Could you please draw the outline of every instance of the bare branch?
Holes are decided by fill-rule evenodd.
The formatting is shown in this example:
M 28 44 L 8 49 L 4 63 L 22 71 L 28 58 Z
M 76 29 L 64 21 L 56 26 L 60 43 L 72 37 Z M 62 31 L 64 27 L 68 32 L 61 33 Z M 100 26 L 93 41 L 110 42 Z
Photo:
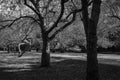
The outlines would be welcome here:
M 0 25 L 1 26 L 2 26 L 2 28 L 10 27 L 17 21 L 23 18 L 29 18 L 33 20 L 39 24 L 41 23 L 37 22 L 39 21 L 34 18 L 35 17 L 29 16 L 22 16 L 13 20 L 8 20 L 0 21 L 1 22 L 7 22 L 11 21 L 11 23 L 3 26 L 3 25 Z
M 66 20 L 67 19 L 69 18 L 72 13 L 73 15 L 73 12 L 72 12 L 66 16 Z
M 71 0 L 76 9 L 71 12 L 69 12 L 71 13 L 66 16 L 66 19 L 68 19 L 70 15 L 74 13 L 80 12 L 85 9 L 84 8 L 83 6 L 81 9 L 77 9 L 77 8 L 74 3 L 73 0 Z M 87 6 L 85 7 L 87 7 L 93 3 L 93 0 L 90 2 L 89 2 Z
M 71 0 L 72 3 L 75 8 L 77 9 L 77 8 L 73 0 Z
M 90 6 L 88 5 L 85 7 L 80 8 L 82 9 L 77 9 L 72 12 L 73 13 L 77 13 L 83 11 L 86 7 Z
M 62 0 L 61 1 L 61 12 L 57 20 L 53 25 L 47 32 L 48 33 L 50 33 L 53 29 L 57 27 L 57 25 L 61 19 L 63 15 L 64 11 L 64 0 L 62 3 Z M 93 0 L 92 1 L 88 3 L 89 4 L 85 6 L 80 9 L 76 9 L 74 10 L 69 14 L 68 15 L 66 18 L 67 20 L 71 14 L 75 14 L 79 12 L 80 12 L 93 3 Z
M 57 25 L 61 19 L 64 13 L 64 8 L 65 10 L 64 6 L 64 2 L 65 1 L 61 0 L 61 7 L 60 16 L 59 14 L 58 18 L 53 25 L 47 32 L 48 33 L 50 33 L 56 26 L 57 28 Z
M 24 0 L 24 4 L 36 13 L 39 18 L 38 20 L 39 22 L 38 23 L 40 25 L 41 31 L 43 31 L 44 32 L 45 31 L 45 28 L 43 27 L 43 24 L 44 24 L 44 19 L 41 14 L 39 13 L 39 8 L 37 6 L 38 3 L 35 4 L 35 2 L 33 0 L 30 0 L 34 7 L 31 6 L 27 2 L 26 0 Z M 37 0 L 37 1 L 40 1 L 40 0 Z M 34 8 L 34 7 L 36 7 Z M 32 2 L 33 2 L 33 3 Z
M 119 9 L 117 6 L 113 6 L 109 4 L 107 6 L 110 10 L 110 14 L 107 16 L 109 17 L 118 19 L 120 22 L 120 20 L 119 11 L 118 13 Z
M 112 15 L 107 17 L 110 17 L 115 18 L 119 20 L 120 22 L 120 17 L 116 15 Z
M 40 0 L 39 1 L 37 0 L 36 2 L 33 0 L 29 0 L 33 5 L 34 6 L 36 11 L 39 13 L 39 8 L 38 5 L 39 7 L 39 2 Z M 37 3 L 37 1 L 38 1 L 38 2 Z
M 73 11 L 74 12 L 72 13 L 77 12 L 75 13 L 80 12 L 82 11 L 93 3 L 93 0 L 86 5 L 87 6 L 82 6 L 82 8 L 81 9 L 77 9 Z
M 40 15 L 38 11 L 35 9 L 33 9 L 35 8 L 31 6 L 26 2 L 28 1 L 24 0 L 24 4 L 32 10 L 38 15 Z
M 1 26 L 2 26 L 0 29 L 0 31 L 6 28 L 6 26 L 9 26 L 7 25 L 4 26 L 0 25 Z
M 56 35 L 57 34 L 67 27 L 68 26 L 72 24 L 75 20 L 76 16 L 76 13 L 73 13 L 73 17 L 72 17 L 71 21 L 70 21 L 63 26 L 59 29 L 50 37 L 49 38 L 50 40 L 54 38 Z
M 95 0 L 91 0 L 88 4 L 88 6 L 92 4 L 94 1 Z

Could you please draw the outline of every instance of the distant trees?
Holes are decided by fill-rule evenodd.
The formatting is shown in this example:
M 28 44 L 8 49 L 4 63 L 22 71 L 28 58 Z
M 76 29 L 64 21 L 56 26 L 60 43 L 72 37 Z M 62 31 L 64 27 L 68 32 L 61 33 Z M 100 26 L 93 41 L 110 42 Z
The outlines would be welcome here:
M 62 47 L 64 51 L 64 49 L 70 50 L 68 49 L 71 48 L 79 47 L 77 48 L 82 50 L 83 47 L 84 49 L 86 45 L 86 41 L 85 34 L 82 22 L 80 24 L 80 20 L 81 19 L 77 20 L 67 28 L 58 34 L 56 37 L 60 45 L 59 46 L 61 49 Z
M 113 1 L 107 1 L 108 3 L 109 12 L 108 16 L 111 20 L 112 18 L 113 23 L 112 21 L 113 25 L 113 26 L 109 32 L 109 36 L 108 37 L 110 40 L 111 41 L 114 43 L 114 46 L 119 47 L 120 47 L 120 40 L 119 42 L 120 38 L 120 34 L 119 36 L 120 32 L 120 1 L 115 0 Z

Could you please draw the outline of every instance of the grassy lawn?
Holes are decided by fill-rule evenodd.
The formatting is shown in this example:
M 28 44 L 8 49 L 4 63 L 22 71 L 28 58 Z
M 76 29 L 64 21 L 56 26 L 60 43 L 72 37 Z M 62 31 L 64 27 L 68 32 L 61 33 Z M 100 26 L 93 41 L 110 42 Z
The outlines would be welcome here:
M 60 57 L 56 57 L 52 56 L 51 61 L 51 67 L 47 68 L 40 68 L 40 54 L 28 53 L 27 53 L 20 58 L 17 57 L 17 55 L 11 54 L 0 54 L 0 80 L 85 80 L 86 72 L 86 61 L 84 61 L 77 59 L 73 59 Z M 100 80 L 120 80 L 120 66 L 111 65 L 107 64 L 99 64 L 100 74 Z

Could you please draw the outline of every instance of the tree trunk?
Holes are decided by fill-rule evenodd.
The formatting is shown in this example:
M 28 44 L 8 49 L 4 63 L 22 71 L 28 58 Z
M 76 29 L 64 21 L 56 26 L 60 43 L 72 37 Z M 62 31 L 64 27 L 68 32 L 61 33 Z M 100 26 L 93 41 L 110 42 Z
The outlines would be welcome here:
M 7 52 L 10 53 L 10 47 L 11 46 L 7 45 Z
M 98 80 L 99 78 L 98 64 L 97 55 L 97 41 L 96 28 L 97 28 L 94 23 L 94 21 L 90 20 L 89 21 L 89 25 L 87 39 L 86 37 L 87 41 L 87 80 Z
M 99 71 L 98 67 L 97 52 L 97 27 L 99 19 L 100 12 L 101 0 L 93 0 L 92 9 L 91 14 L 91 18 L 89 20 L 88 32 L 87 43 L 88 54 L 87 55 L 87 80 L 99 80 Z
M 82 1 L 82 5 L 84 8 L 84 10 L 82 12 L 83 18 L 83 22 L 85 30 L 86 35 L 87 47 L 87 73 L 86 80 L 99 80 L 99 72 L 98 67 L 97 52 L 97 26 L 99 18 L 100 10 L 101 0 L 93 0 L 92 7 L 91 16 L 89 16 L 88 11 L 88 7 L 85 6 L 88 5 L 88 0 L 80 0 Z
M 45 39 L 43 39 L 43 46 L 41 59 L 41 67 L 49 67 L 50 65 L 50 46 L 49 42 Z

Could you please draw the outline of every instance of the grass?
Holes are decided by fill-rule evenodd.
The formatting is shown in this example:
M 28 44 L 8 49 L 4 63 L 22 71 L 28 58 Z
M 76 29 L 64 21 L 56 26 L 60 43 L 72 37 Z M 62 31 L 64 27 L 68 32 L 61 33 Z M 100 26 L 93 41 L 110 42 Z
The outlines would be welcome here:
M 28 54 L 28 53 L 23 56 L 24 57 L 18 58 L 12 54 L 7 54 L 3 55 L 3 53 L 0 57 L 0 80 L 85 80 L 86 74 L 86 61 L 77 60 L 73 59 L 64 58 L 60 57 L 52 57 L 51 62 L 51 67 L 47 68 L 40 68 L 40 54 Z M 120 66 L 111 65 L 103 64 L 99 64 L 100 80 L 120 80 Z M 25 65 L 23 64 L 29 64 L 29 66 L 22 66 L 20 65 Z M 9 66 L 9 65 L 13 65 L 14 66 Z M 13 57 L 10 57 L 11 56 Z

